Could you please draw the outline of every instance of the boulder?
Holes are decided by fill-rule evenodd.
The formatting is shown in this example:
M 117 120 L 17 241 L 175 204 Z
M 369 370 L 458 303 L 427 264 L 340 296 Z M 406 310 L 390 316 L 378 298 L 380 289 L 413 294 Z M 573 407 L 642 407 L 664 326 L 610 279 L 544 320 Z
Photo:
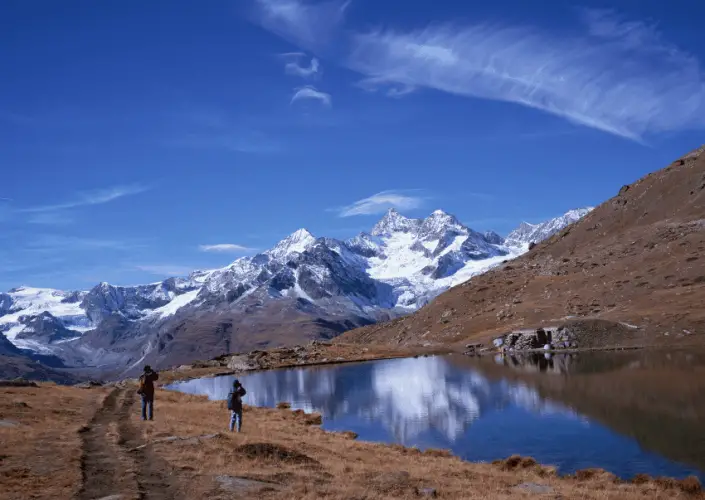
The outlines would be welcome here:
M 258 368 L 257 364 L 253 363 L 247 355 L 235 355 L 228 360 L 227 365 L 228 369 L 235 371 L 246 371 L 253 370 Z

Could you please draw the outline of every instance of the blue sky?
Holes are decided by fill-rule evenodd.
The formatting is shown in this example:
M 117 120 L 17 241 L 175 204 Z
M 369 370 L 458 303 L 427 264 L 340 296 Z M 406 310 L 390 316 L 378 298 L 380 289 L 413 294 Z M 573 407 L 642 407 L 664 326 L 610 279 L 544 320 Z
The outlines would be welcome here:
M 423 216 L 440 207 L 475 229 L 506 233 L 523 220 L 537 222 L 577 207 L 597 204 L 614 195 L 620 186 L 664 165 L 702 143 L 705 120 L 703 2 L 636 0 L 566 2 L 562 0 L 425 1 L 175 0 L 100 2 L 85 0 L 4 0 L 0 8 L 0 290 L 22 285 L 88 289 L 99 281 L 123 284 L 150 282 L 194 269 L 223 266 L 241 255 L 267 248 L 301 226 L 319 235 L 343 238 L 371 227 L 390 205 L 411 216 Z

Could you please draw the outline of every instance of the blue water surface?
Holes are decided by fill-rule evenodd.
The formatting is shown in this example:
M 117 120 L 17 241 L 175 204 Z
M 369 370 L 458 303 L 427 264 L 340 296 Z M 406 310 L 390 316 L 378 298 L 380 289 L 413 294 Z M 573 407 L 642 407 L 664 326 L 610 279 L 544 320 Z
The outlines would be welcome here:
M 266 371 L 237 376 L 247 389 L 246 404 L 273 408 L 279 402 L 290 402 L 293 408 L 323 414 L 323 429 L 339 431 L 348 430 L 356 432 L 361 440 L 446 449 L 465 459 L 473 461 L 490 461 L 516 454 L 534 457 L 539 463 L 556 465 L 563 474 L 590 467 L 601 467 L 626 479 L 638 473 L 678 477 L 695 475 L 705 481 L 705 474 L 698 466 L 685 464 L 644 448 L 632 437 L 620 434 L 561 403 L 543 397 L 528 383 L 513 379 L 484 375 L 481 367 L 455 362 L 457 356 L 436 356 Z M 191 394 L 207 395 L 212 400 L 225 400 L 235 376 L 196 379 L 173 384 L 168 388 Z M 566 375 L 547 374 L 546 377 Z

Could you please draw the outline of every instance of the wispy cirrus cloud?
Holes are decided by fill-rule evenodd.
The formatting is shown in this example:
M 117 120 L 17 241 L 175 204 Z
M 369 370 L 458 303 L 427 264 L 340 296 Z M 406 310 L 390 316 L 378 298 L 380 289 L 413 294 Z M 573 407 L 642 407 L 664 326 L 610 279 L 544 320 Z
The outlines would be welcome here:
M 409 194 L 407 191 L 393 190 L 388 190 L 377 193 L 371 196 L 357 201 L 347 206 L 336 208 L 331 210 L 338 213 L 339 217 L 346 217 L 364 215 L 371 215 L 383 213 L 391 208 L 402 210 L 410 210 L 418 208 L 424 205 L 426 198 Z
M 525 26 L 511 26 L 488 23 L 431 25 L 423 28 L 407 30 L 383 28 L 363 33 L 350 33 L 349 49 L 342 64 L 364 76 L 358 85 L 369 91 L 380 90 L 395 98 L 425 88 L 467 97 L 508 102 L 539 110 L 581 125 L 639 142 L 651 134 L 705 127 L 705 80 L 697 58 L 664 40 L 654 26 L 644 22 L 624 20 L 611 11 L 582 9 L 579 13 L 583 34 L 564 36 Z M 303 48 L 314 50 L 329 40 L 342 24 L 348 2 L 305 3 L 301 0 L 257 0 L 269 9 L 257 19 L 261 26 Z
M 246 253 L 254 250 L 252 248 L 236 244 L 227 243 L 225 244 L 199 245 L 199 250 L 205 252 L 228 253 Z
M 356 35 L 348 63 L 356 70 L 379 79 L 417 87 L 429 88 L 463 96 L 511 102 L 548 112 L 579 124 L 638 141 L 647 133 L 705 125 L 702 111 L 705 92 L 697 60 L 690 55 L 660 46 L 652 35 L 650 47 L 643 48 L 634 43 L 634 27 L 628 30 L 615 21 L 609 27 L 605 24 L 599 28 L 591 25 L 592 35 L 570 39 L 558 39 L 528 28 L 504 27 L 483 24 L 461 27 L 439 26 L 408 32 L 385 30 Z M 647 28 L 641 27 L 640 37 L 649 37 Z
M 71 209 L 79 207 L 103 204 L 128 196 L 146 192 L 150 187 L 134 184 L 136 185 L 119 186 L 77 193 L 73 199 L 62 203 L 22 208 L 15 210 L 20 213 L 36 213 L 51 212 L 60 210 Z
M 319 91 L 314 86 L 304 86 L 296 89 L 290 101 L 290 105 L 301 100 L 316 100 L 325 106 L 328 107 L 332 106 L 332 98 L 330 94 Z
M 297 0 L 255 0 L 254 4 L 255 8 L 253 14 L 254 20 L 264 28 L 301 47 L 312 51 L 325 46 L 337 32 L 343 21 L 345 13 L 350 1 L 334 0 L 314 3 Z
M 305 53 L 296 52 L 292 53 L 280 54 L 287 61 L 285 65 L 285 72 L 290 75 L 297 76 L 305 79 L 309 79 L 317 77 L 322 73 L 322 70 L 320 62 L 316 57 L 312 57 L 307 65 L 302 65 L 302 61 L 307 57 Z

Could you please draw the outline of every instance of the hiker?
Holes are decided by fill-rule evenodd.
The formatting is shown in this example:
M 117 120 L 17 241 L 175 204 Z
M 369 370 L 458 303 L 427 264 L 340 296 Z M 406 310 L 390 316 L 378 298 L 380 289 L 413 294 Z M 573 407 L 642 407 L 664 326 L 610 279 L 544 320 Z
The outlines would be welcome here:
M 154 383 L 158 378 L 158 373 L 152 370 L 151 365 L 146 365 L 144 368 L 144 373 L 140 376 L 138 394 L 140 394 L 142 402 L 142 420 L 153 420 L 154 387 Z
M 228 395 L 228 408 L 231 412 L 230 429 L 231 433 L 237 424 L 237 433 L 241 432 L 242 416 L 243 409 L 242 404 L 242 398 L 247 394 L 245 389 L 236 378 L 233 383 L 233 389 Z

